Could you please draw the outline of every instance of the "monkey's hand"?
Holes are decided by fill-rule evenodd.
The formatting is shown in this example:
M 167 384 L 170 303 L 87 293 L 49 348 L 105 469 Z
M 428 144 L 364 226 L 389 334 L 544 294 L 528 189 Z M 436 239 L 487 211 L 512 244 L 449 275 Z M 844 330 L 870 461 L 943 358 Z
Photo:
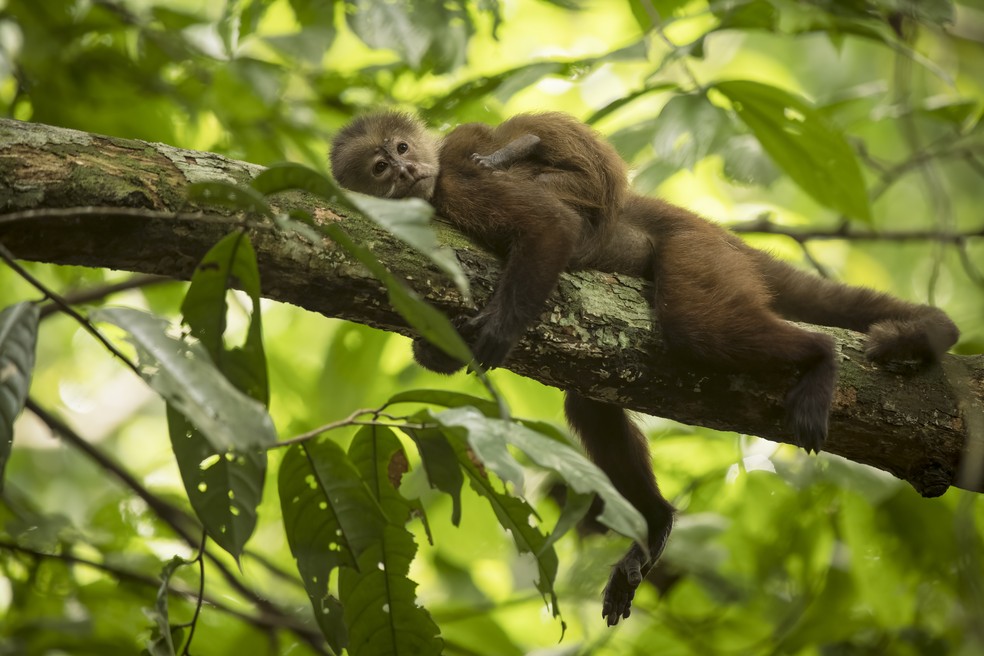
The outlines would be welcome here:
M 631 604 L 636 590 L 642 582 L 645 575 L 652 566 L 652 562 L 647 558 L 638 545 L 634 544 L 629 551 L 613 568 L 603 594 L 602 616 L 606 619 L 608 626 L 614 626 L 623 618 L 629 618 L 631 611 Z
M 497 163 L 495 160 L 495 154 L 485 156 L 474 152 L 471 156 L 471 160 L 480 167 L 485 169 L 494 170 L 498 168 Z
M 485 369 L 492 369 L 502 365 L 518 339 L 513 337 L 505 330 L 501 326 L 495 315 L 480 313 L 464 323 L 460 330 L 463 337 L 469 343 L 476 362 Z

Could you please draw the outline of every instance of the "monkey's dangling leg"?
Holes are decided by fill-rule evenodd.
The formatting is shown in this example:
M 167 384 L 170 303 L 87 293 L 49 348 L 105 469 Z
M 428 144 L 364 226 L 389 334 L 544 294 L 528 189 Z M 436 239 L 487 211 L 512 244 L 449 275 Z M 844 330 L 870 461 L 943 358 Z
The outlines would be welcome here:
M 648 557 L 640 546 L 634 544 L 627 553 L 614 567 L 604 591 L 602 613 L 611 627 L 623 617 L 628 617 L 634 593 L 663 550 L 672 528 L 674 509 L 659 491 L 652 469 L 647 440 L 629 417 L 627 411 L 619 406 L 583 397 L 572 391 L 566 391 L 565 409 L 570 426 L 579 436 L 592 461 L 607 474 L 615 487 L 646 519 L 648 527 Z

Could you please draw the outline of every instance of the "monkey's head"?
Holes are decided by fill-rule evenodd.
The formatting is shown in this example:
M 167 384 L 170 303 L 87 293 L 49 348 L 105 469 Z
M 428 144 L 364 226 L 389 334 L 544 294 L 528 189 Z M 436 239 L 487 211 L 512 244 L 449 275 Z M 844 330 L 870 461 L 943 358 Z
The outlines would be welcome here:
M 332 172 L 337 181 L 345 188 L 375 196 L 389 198 L 418 197 L 428 201 L 433 195 L 439 169 L 438 158 L 439 140 L 428 133 L 422 122 L 411 114 L 387 112 L 359 117 L 340 130 L 333 140 L 330 155 Z

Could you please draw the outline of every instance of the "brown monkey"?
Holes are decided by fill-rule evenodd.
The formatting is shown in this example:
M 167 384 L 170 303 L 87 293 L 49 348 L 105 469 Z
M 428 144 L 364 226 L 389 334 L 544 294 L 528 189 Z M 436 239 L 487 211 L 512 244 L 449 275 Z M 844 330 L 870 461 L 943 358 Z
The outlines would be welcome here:
M 655 283 L 654 307 L 667 342 L 681 354 L 733 372 L 792 366 L 800 372 L 785 401 L 787 422 L 798 443 L 811 452 L 822 449 L 837 375 L 832 338 L 788 323 L 786 319 L 868 332 L 868 356 L 874 360 L 936 358 L 957 341 L 958 329 L 941 310 L 811 276 L 750 247 L 733 234 L 680 207 L 626 191 L 625 165 L 613 149 L 577 120 L 562 114 L 520 115 L 494 128 L 479 124 L 460 125 L 440 141 L 429 135 L 418 119 L 405 114 L 390 113 L 358 118 L 337 134 L 331 150 L 332 171 L 343 187 L 387 197 L 418 196 L 432 201 L 439 214 L 506 260 L 490 303 L 460 327 L 479 363 L 488 367 L 500 366 L 528 326 L 538 318 L 563 269 L 588 268 L 646 277 Z M 613 569 L 604 593 L 603 615 L 611 626 L 629 614 L 633 593 L 661 553 L 672 526 L 673 509 L 656 486 L 645 438 L 621 407 L 566 392 L 566 416 L 591 457 L 648 522 L 648 555 L 635 544 Z M 417 342 L 414 353 L 423 366 L 450 373 L 462 365 Z

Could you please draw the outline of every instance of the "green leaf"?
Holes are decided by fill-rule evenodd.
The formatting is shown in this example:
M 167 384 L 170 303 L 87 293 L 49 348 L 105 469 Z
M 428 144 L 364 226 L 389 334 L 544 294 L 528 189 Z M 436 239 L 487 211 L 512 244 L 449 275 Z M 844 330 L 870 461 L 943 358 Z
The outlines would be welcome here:
M 429 304 L 403 282 L 391 274 L 378 260 L 370 250 L 356 242 L 335 223 L 321 226 L 322 231 L 365 266 L 378 279 L 386 286 L 390 303 L 399 314 L 423 337 L 440 348 L 448 354 L 463 362 L 469 362 L 473 359 L 470 350 L 446 316 Z
M 260 280 L 254 251 L 247 236 L 238 231 L 226 236 L 208 252 L 198 266 L 181 307 L 183 319 L 220 371 L 236 388 L 265 405 L 269 396 L 266 363 L 262 340 L 260 301 Z M 213 540 L 238 560 L 256 525 L 258 505 L 261 501 L 267 463 L 266 452 L 255 450 L 220 452 L 177 410 L 169 405 L 167 413 L 170 438 L 185 488 L 193 508 Z M 229 349 L 224 344 L 228 292 L 235 285 L 249 295 L 252 307 L 245 343 L 240 347 Z
M 468 394 L 450 390 L 414 389 L 395 394 L 388 400 L 387 405 L 402 403 L 420 403 L 453 408 L 465 406 L 470 406 L 476 408 L 486 416 L 493 417 L 498 417 L 498 403 Z
M 3 487 L 3 474 L 12 449 L 14 421 L 22 410 L 27 398 L 34 367 L 38 325 L 40 313 L 36 305 L 28 301 L 6 307 L 0 313 L 0 491 Z
M 349 450 L 349 457 L 383 510 L 388 522 L 383 534 L 360 555 L 358 571 L 346 567 L 339 572 L 339 591 L 349 632 L 348 651 L 354 656 L 367 656 L 397 654 L 441 654 L 442 642 L 438 637 L 439 630 L 427 612 L 416 605 L 416 584 L 406 576 L 417 549 L 413 536 L 403 527 L 410 516 L 411 505 L 394 487 L 407 468 L 407 460 L 401 444 L 391 429 L 383 427 L 366 426 L 356 435 Z
M 638 511 L 616 491 L 608 477 L 596 466 L 575 449 L 522 425 L 485 417 L 473 408 L 459 408 L 437 414 L 433 418 L 444 426 L 467 428 L 469 442 L 481 460 L 506 481 L 500 470 L 508 476 L 515 476 L 511 468 L 519 466 L 505 448 L 505 443 L 513 445 L 542 467 L 552 470 L 575 492 L 582 495 L 598 494 L 604 502 L 604 508 L 597 520 L 645 546 L 647 533 L 646 522 Z M 508 462 L 505 467 L 501 461 L 506 458 Z
M 330 178 L 310 168 L 291 163 L 285 163 L 272 166 L 258 175 L 250 184 L 265 196 L 289 189 L 302 189 L 334 204 L 359 212 L 428 258 L 451 278 L 466 300 L 470 300 L 469 285 L 453 250 L 440 244 L 431 224 L 434 210 L 430 204 L 420 198 L 394 199 L 385 199 L 343 190 Z
M 458 527 L 461 517 L 461 502 L 460 493 L 464 478 L 459 466 L 456 453 L 442 431 L 437 429 L 415 429 L 405 428 L 404 430 L 411 438 L 417 447 L 429 484 L 450 496 L 452 500 L 452 524 Z
M 359 558 L 359 569 L 344 568 L 339 571 L 339 593 L 344 602 L 344 616 L 349 628 L 348 653 L 352 656 L 440 656 L 444 643 L 438 636 L 439 631 L 428 613 L 416 604 L 416 584 L 406 576 L 416 549 L 412 535 L 401 527 L 389 523 L 385 528 L 381 539 L 370 546 Z
M 773 86 L 751 81 L 716 82 L 713 87 L 729 98 L 739 117 L 752 131 L 775 162 L 805 191 L 820 203 L 851 217 L 870 222 L 871 212 L 864 180 L 856 157 L 841 132 L 836 129 L 815 109 L 803 99 Z
M 508 451 L 507 446 L 513 424 L 500 420 L 489 419 L 473 408 L 463 406 L 432 415 L 432 419 L 446 429 L 458 430 L 460 435 L 466 435 L 468 443 L 480 460 L 503 480 L 512 484 L 516 494 L 522 495 L 524 486 L 524 473 L 522 467 Z
M 655 123 L 651 139 L 657 157 L 669 163 L 674 167 L 691 169 L 709 154 L 716 151 L 733 132 L 728 115 L 721 109 L 711 104 L 703 94 L 687 94 L 673 97 L 664 107 Z
M 277 438 L 273 424 L 263 405 L 240 392 L 216 368 L 202 346 L 168 334 L 170 330 L 168 322 L 146 313 L 128 308 L 101 308 L 91 313 L 92 321 L 112 323 L 127 332 L 127 338 L 137 349 L 140 374 L 150 386 L 177 410 L 186 416 L 205 437 L 216 452 L 223 454 L 230 451 L 242 452 L 265 448 L 275 443 Z
M 291 446 L 284 457 L 278 473 L 279 494 L 286 536 L 320 628 L 334 650 L 340 651 L 348 641 L 341 604 L 329 594 L 329 577 L 336 567 L 359 568 L 359 555 L 381 540 L 386 519 L 377 501 L 373 498 L 358 471 L 341 448 L 330 440 Z
M 467 476 L 472 487 L 477 493 L 487 499 L 501 526 L 509 532 L 520 553 L 528 553 L 532 555 L 538 570 L 538 577 L 536 584 L 555 617 L 560 616 L 554 584 L 558 566 L 558 560 L 554 548 L 547 544 L 547 538 L 531 523 L 531 516 L 536 516 L 535 512 L 525 500 L 497 491 L 486 473 L 473 462 L 468 448 L 471 436 L 466 440 L 459 428 L 445 428 L 444 432 L 454 449 L 461 467 Z

